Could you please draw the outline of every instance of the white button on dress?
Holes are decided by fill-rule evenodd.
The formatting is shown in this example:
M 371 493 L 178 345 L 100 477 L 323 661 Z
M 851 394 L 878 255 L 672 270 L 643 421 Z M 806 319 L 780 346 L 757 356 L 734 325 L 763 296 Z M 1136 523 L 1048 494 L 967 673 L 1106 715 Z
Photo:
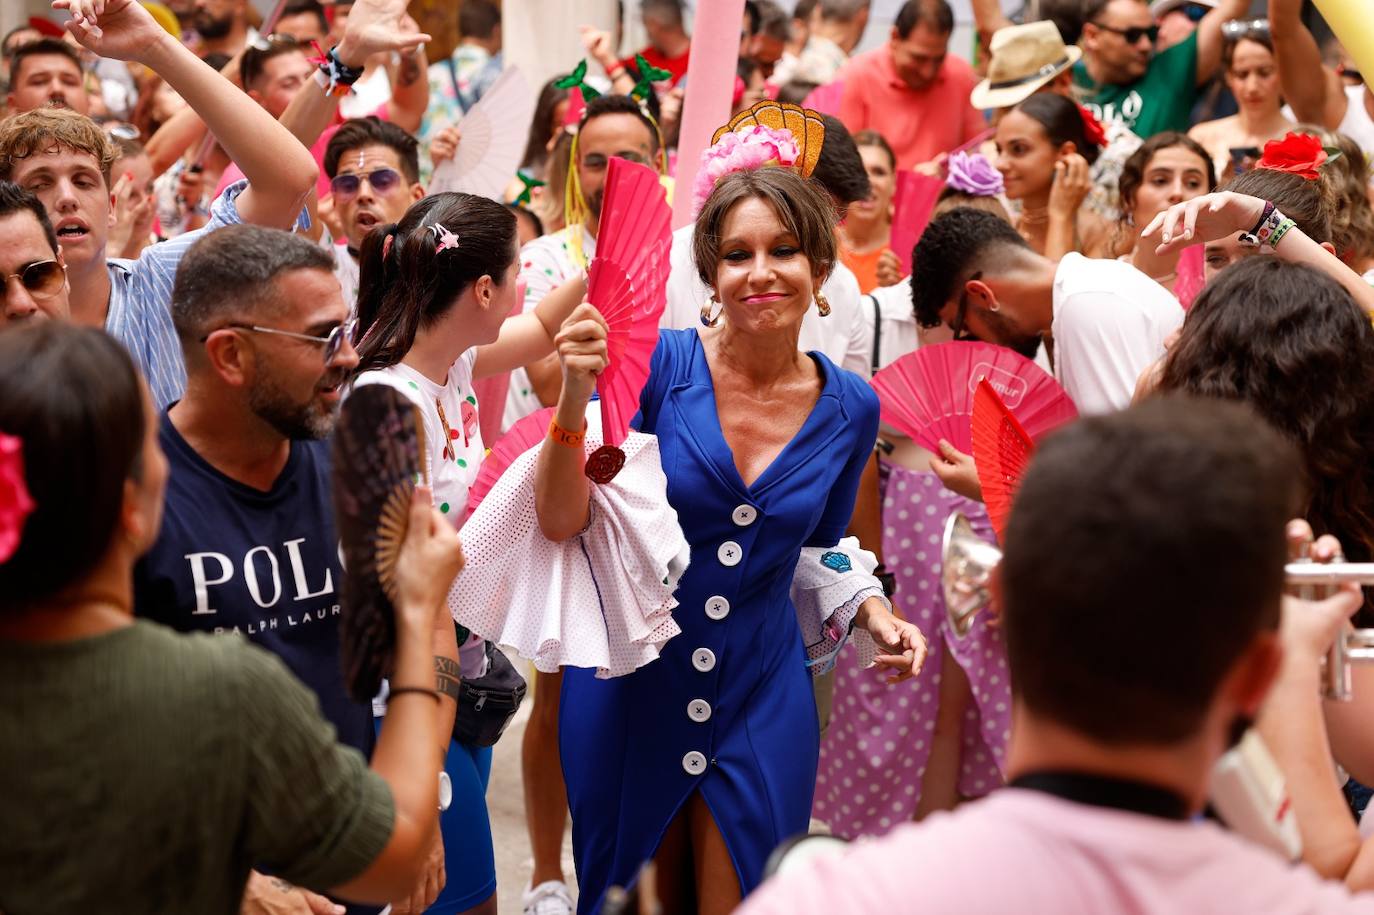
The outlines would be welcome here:
M 701 775 L 705 770 L 707 761 L 705 755 L 698 751 L 690 751 L 683 756 L 682 765 L 685 771 L 690 775 Z
M 696 723 L 705 723 L 711 716 L 711 708 L 709 703 L 703 699 L 693 699 L 688 703 L 687 712 L 689 718 Z
M 737 542 L 731 541 L 725 541 L 718 549 L 718 559 L 721 564 L 728 567 L 732 567 L 738 565 L 742 560 L 742 548 Z
M 692 656 L 692 662 L 695 669 L 700 672 L 705 673 L 710 671 L 716 666 L 716 657 L 710 649 L 702 647 L 695 650 Z
M 746 527 L 750 525 L 757 519 L 758 513 L 754 507 L 747 504 L 742 504 L 735 508 L 732 514 L 732 519 L 735 525 L 742 527 Z
M 705 612 L 708 617 L 713 620 L 718 621 L 725 619 L 730 613 L 730 604 L 728 600 L 722 596 L 718 596 L 709 597 L 705 604 Z

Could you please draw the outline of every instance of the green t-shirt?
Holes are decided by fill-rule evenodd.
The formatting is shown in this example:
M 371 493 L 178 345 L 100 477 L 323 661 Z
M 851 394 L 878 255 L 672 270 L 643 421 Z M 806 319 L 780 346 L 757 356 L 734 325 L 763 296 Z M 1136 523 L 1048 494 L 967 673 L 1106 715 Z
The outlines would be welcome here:
M 0 910 L 9 915 L 107 912 L 237 914 L 248 871 L 254 866 L 318 891 L 357 877 L 381 852 L 392 833 L 395 811 L 391 791 L 355 750 L 338 744 L 314 697 L 276 657 L 235 636 L 181 635 L 153 623 L 140 622 L 101 636 L 56 644 L 0 643 Z
M 1185 132 L 1189 129 L 1191 112 L 1197 98 L 1197 39 L 1195 31 L 1185 40 L 1153 56 L 1146 72 L 1141 78 L 1128 85 L 1094 85 L 1082 60 L 1074 67 L 1074 82 L 1081 91 L 1080 100 L 1102 121 L 1119 120 L 1144 140 L 1165 130 Z

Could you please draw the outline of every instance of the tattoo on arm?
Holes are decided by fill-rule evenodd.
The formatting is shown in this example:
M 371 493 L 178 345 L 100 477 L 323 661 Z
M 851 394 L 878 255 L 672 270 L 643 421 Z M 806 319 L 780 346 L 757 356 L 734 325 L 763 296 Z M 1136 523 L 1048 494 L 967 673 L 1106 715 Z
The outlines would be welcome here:
M 407 55 L 402 53 L 398 75 L 398 82 L 400 87 L 408 87 L 414 84 L 422 74 L 422 69 L 419 63 L 419 54 Z
M 436 687 L 439 692 L 457 701 L 459 696 L 459 688 L 461 680 L 459 663 L 447 657 L 435 656 L 434 660 L 436 675 Z

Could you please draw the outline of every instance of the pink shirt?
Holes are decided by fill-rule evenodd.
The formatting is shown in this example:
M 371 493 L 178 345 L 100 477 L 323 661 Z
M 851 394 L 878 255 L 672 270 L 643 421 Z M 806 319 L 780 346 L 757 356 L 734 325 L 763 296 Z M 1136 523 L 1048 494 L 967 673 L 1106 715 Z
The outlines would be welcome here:
M 738 915 L 848 915 L 956 913 L 963 915 L 1103 915 L 1108 912 L 1135 915 L 1314 915 L 1318 913 L 1374 913 L 1374 895 L 1351 896 L 1342 884 L 1324 881 L 1306 866 L 1294 866 L 1208 822 L 1180 822 L 1069 802 L 1037 791 L 1007 788 L 949 814 L 937 814 L 919 825 L 903 825 L 883 839 L 857 845 L 839 857 L 810 863 L 804 872 L 767 883 L 747 899 Z
M 913 90 L 899 78 L 892 61 L 890 48 L 886 45 L 852 58 L 837 78 L 845 82 L 839 118 L 851 132 L 872 128 L 882 134 L 896 153 L 899 168 L 908 169 L 958 147 L 986 128 L 982 114 L 970 104 L 970 94 L 978 80 L 967 62 L 952 55 L 946 57 L 933 83 L 925 89 Z

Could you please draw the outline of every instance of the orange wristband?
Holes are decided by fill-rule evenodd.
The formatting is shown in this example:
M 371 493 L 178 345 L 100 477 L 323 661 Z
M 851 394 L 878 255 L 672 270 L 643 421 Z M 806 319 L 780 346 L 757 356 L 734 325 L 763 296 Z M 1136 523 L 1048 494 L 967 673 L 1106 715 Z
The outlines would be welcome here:
M 584 422 L 584 431 L 573 433 L 560 426 L 555 419 L 550 419 L 549 434 L 555 443 L 580 450 L 582 450 L 586 427 Z

